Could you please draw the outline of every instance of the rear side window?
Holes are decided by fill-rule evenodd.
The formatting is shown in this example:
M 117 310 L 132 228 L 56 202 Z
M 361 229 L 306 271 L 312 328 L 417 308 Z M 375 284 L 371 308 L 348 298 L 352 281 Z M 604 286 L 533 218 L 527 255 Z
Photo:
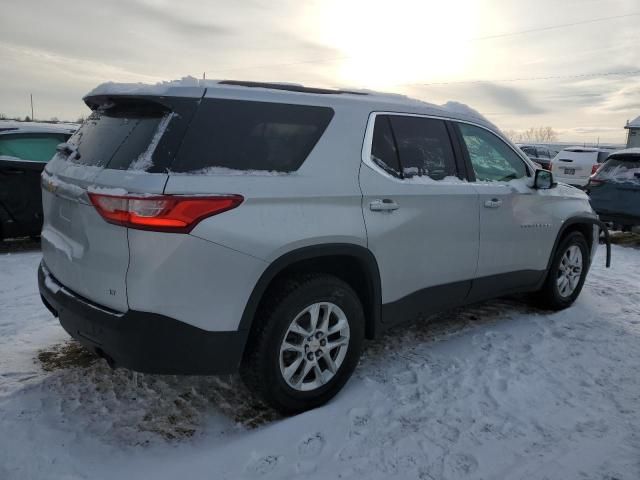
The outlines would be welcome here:
M 610 152 L 598 152 L 597 162 L 600 163 L 604 163 L 607 159 L 610 154 Z
M 408 178 L 426 176 L 436 180 L 440 180 L 448 176 L 456 176 L 456 169 L 454 155 L 447 129 L 444 121 L 435 119 L 397 115 L 378 115 L 375 122 L 371 154 L 371 160 L 390 174 L 402 178 Z
M 506 181 L 521 178 L 527 175 L 527 170 L 524 162 L 508 145 L 495 135 L 484 129 L 470 124 L 458 123 L 477 181 Z
M 371 158 L 374 163 L 391 175 L 401 178 L 401 170 L 396 144 L 391 127 L 391 124 L 388 116 L 380 116 L 376 116 L 372 144 Z
M 455 161 L 450 139 L 444 121 L 435 119 L 417 117 L 391 116 L 390 120 L 396 140 L 404 178 L 410 178 L 414 176 L 427 176 L 435 180 L 440 180 L 448 176 L 454 176 L 456 172 Z
M 80 164 L 121 170 L 134 169 L 146 169 L 152 166 L 154 149 L 173 115 L 161 110 L 149 108 L 125 108 L 113 107 L 109 109 L 94 111 L 77 132 L 68 141 L 69 148 L 62 153 L 67 154 L 67 160 Z
M 206 99 L 200 106 L 193 122 L 184 138 L 181 148 L 170 169 L 177 172 L 200 171 L 212 168 L 224 168 L 236 170 L 259 170 L 283 172 L 291 172 L 299 169 L 324 132 L 333 116 L 333 109 L 326 107 L 234 100 Z
M 0 136 L 0 156 L 11 157 L 24 160 L 39 162 L 47 162 L 55 155 L 57 145 L 66 141 L 69 135 L 61 134 L 34 133 L 32 134 L 10 134 Z
M 627 183 L 632 183 L 640 185 L 640 159 L 636 160 L 610 159 L 604 164 L 596 174 L 595 179 L 600 180 Z

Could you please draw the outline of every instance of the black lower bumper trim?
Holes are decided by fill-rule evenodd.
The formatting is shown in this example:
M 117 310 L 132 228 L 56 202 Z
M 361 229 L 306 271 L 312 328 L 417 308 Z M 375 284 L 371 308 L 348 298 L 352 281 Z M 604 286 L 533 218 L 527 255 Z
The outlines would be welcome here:
M 63 328 L 74 338 L 93 352 L 107 359 L 112 366 L 127 368 L 138 372 L 162 374 L 227 374 L 238 371 L 247 336 L 245 331 L 210 332 L 159 314 L 129 310 L 124 313 L 115 312 L 80 297 L 58 283 L 41 263 L 38 271 L 39 290 L 44 304 L 59 320 Z

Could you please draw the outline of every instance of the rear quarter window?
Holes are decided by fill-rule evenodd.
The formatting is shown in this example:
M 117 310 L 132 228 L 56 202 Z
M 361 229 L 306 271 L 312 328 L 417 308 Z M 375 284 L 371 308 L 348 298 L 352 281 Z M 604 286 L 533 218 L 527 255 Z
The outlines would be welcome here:
M 0 157 L 8 157 L 37 162 L 47 162 L 55 155 L 57 145 L 66 141 L 69 135 L 61 134 L 34 133 L 30 134 L 9 134 L 0 136 Z
M 205 99 L 199 108 L 194 119 L 185 136 L 178 154 L 170 167 L 171 171 L 201 173 L 218 168 L 237 170 L 257 170 L 281 172 L 292 172 L 298 170 L 323 134 L 333 116 L 333 110 L 327 107 L 222 99 Z

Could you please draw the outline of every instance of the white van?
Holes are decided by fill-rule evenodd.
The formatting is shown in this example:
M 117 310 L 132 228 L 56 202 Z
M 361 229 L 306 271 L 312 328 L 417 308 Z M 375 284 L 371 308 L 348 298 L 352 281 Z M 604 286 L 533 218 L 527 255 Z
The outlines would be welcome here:
M 579 187 L 583 187 L 587 185 L 590 176 L 605 162 L 607 158 L 616 149 L 599 147 L 570 147 L 562 150 L 555 156 L 551 162 L 551 169 L 555 180 L 575 186 Z

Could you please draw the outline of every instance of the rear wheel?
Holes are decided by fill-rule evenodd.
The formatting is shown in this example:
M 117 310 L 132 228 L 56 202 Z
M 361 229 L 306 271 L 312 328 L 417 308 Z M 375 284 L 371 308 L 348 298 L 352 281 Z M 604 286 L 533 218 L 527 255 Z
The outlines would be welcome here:
M 359 360 L 364 336 L 364 313 L 358 296 L 348 284 L 335 276 L 307 274 L 285 279 L 268 292 L 269 297 L 256 316 L 256 325 L 250 339 L 240 373 L 245 384 L 269 404 L 283 413 L 296 413 L 320 406 L 332 398 L 343 386 L 351 375 Z
M 578 232 L 572 232 L 561 241 L 557 249 L 546 279 L 542 288 L 538 293 L 538 297 L 543 307 L 555 310 L 567 308 L 572 304 L 581 292 L 589 266 L 589 248 L 584 236 Z

